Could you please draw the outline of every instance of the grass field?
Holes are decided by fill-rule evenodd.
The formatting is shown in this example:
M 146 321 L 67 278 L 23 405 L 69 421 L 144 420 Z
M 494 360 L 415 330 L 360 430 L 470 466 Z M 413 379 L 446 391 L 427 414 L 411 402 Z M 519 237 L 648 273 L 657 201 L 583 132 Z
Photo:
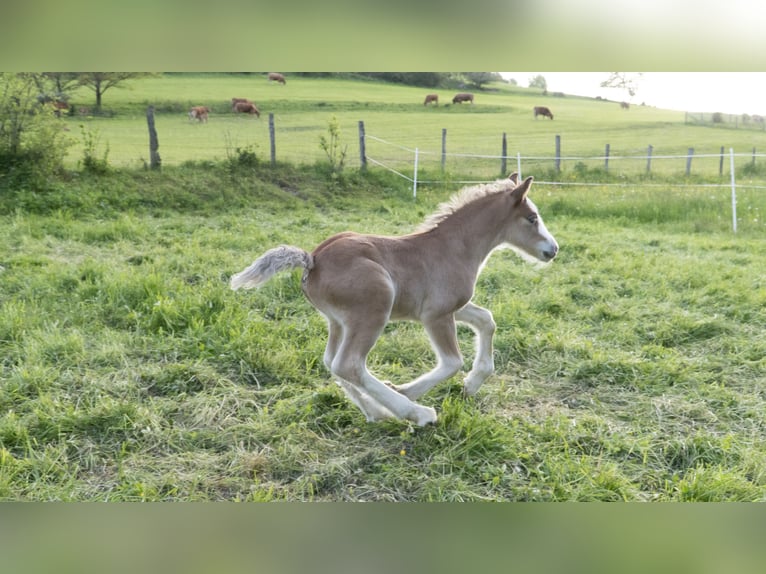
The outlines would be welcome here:
M 0 321 L 0 497 L 7 500 L 762 500 L 766 495 L 766 408 L 766 291 L 760 271 L 766 264 L 762 227 L 732 235 L 714 203 L 668 194 L 669 209 L 657 210 L 643 196 L 614 198 L 609 189 L 579 191 L 539 188 L 532 194 L 561 246 L 561 256 L 549 267 L 534 269 L 505 252 L 494 255 L 478 282 L 476 300 L 492 310 L 498 325 L 495 356 L 497 371 L 474 400 L 461 398 L 459 377 L 434 389 L 422 402 L 437 408 L 439 423 L 420 430 L 398 422 L 370 425 L 331 382 L 320 361 L 325 339 L 325 323 L 302 297 L 297 276 L 282 276 L 255 293 L 232 293 L 227 278 L 265 249 L 284 242 L 311 247 L 330 234 L 347 228 L 384 233 L 408 232 L 450 192 L 442 188 L 424 189 L 416 201 L 394 179 L 349 174 L 340 182 L 320 178 L 316 169 L 233 170 L 224 166 L 78 177 L 41 196 L 5 198 L 0 232 L 2 317 Z M 372 353 L 371 369 L 394 382 L 407 381 L 430 367 L 433 359 L 424 332 L 413 324 L 392 324 Z M 470 331 L 459 331 L 468 365 L 472 356 Z
M 732 234 L 728 190 L 671 173 L 623 179 L 624 186 L 567 187 L 535 184 L 531 194 L 562 250 L 552 265 L 534 268 L 507 251 L 492 256 L 477 283 L 475 301 L 492 310 L 498 326 L 495 341 L 496 373 L 473 399 L 462 398 L 460 375 L 438 386 L 422 400 L 440 416 L 436 425 L 418 429 L 400 421 L 369 425 L 332 382 L 322 363 L 326 325 L 301 294 L 299 275 L 282 275 L 255 292 L 230 292 L 227 280 L 265 250 L 283 242 L 309 248 L 343 229 L 390 234 L 408 233 L 456 189 L 460 173 L 448 172 L 444 183 L 421 186 L 415 199 L 407 182 L 379 169 L 332 174 L 320 161 L 288 163 L 249 162 L 236 149 L 217 160 L 185 150 L 159 172 L 115 167 L 123 144 L 111 139 L 110 126 L 122 124 L 126 133 L 141 132 L 143 101 L 171 102 L 183 79 L 176 76 L 137 81 L 134 90 L 108 92 L 105 103 L 115 117 L 86 120 L 109 142 L 111 170 L 101 175 L 72 170 L 41 188 L 1 189 L 0 199 L 0 500 L 149 500 L 518 501 L 763 501 L 766 497 L 766 252 L 763 189 L 751 186 L 738 193 L 739 233 Z M 288 79 L 288 86 L 268 85 L 263 78 L 201 77 L 188 102 L 242 95 L 263 103 L 285 101 L 285 116 L 313 116 L 323 133 L 325 112 L 312 110 L 316 93 L 350 123 L 373 87 L 378 121 L 390 137 L 441 125 L 446 117 L 458 123 L 497 127 L 508 117 L 532 131 L 570 124 L 569 139 L 584 141 L 608 131 L 623 111 L 600 115 L 587 111 L 601 103 L 564 97 L 561 101 L 591 118 L 534 122 L 526 111 L 536 100 L 520 89 L 486 95 L 474 107 L 422 110 L 421 90 L 363 82 Z M 423 330 L 410 322 L 391 324 L 370 355 L 370 370 L 397 384 L 431 369 L 433 357 Z M 663 110 L 637 109 L 669 127 L 613 128 L 629 147 L 640 148 L 648 128 L 679 150 L 687 145 L 674 136 L 689 130 Z M 179 143 L 217 124 L 190 125 L 182 112 L 162 112 L 169 104 L 158 105 L 161 153 L 171 138 L 161 122 L 176 122 Z M 697 141 L 763 137 L 748 131 L 694 127 Z M 305 87 L 304 104 L 264 94 Z M 467 367 L 473 358 L 471 331 L 459 328 Z M 606 178 L 594 170 L 576 168 L 569 177 Z M 233 118 L 232 125 L 263 126 L 263 121 Z M 748 176 L 754 186 L 765 184 L 759 169 Z M 465 124 L 464 138 L 479 140 Z
M 82 157 L 81 125 L 99 137 L 104 152 L 108 143 L 109 162 L 117 166 L 142 166 L 149 156 L 145 109 L 150 104 L 155 105 L 161 156 L 165 165 L 179 165 L 186 161 L 221 160 L 238 148 L 251 147 L 265 161 L 271 154 L 267 114 L 274 113 L 277 161 L 309 164 L 325 158 L 318 142 L 334 115 L 340 124 L 343 144 L 348 150 L 348 166 L 359 166 L 358 121 L 364 121 L 367 134 L 403 147 L 422 150 L 421 164 L 424 169 L 440 167 L 442 129 L 447 129 L 447 153 L 501 156 L 502 134 L 507 134 L 509 156 L 554 157 L 556 134 L 561 136 L 563 157 L 603 157 L 606 144 L 610 144 L 610 156 L 644 155 L 651 144 L 654 156 L 683 155 L 692 147 L 697 155 L 718 154 L 721 147 L 743 154 L 766 150 L 766 132 L 759 130 L 704 127 L 684 124 L 684 113 L 635 105 L 625 112 L 617 103 L 578 97 L 543 96 L 539 90 L 498 83 L 476 94 L 475 104 L 451 105 L 453 90 L 420 88 L 347 79 L 290 77 L 285 86 L 268 82 L 263 75 L 238 76 L 212 74 L 204 75 L 168 75 L 137 80 L 106 92 L 103 105 L 108 117 L 78 116 L 64 119 L 78 142 L 67 159 L 72 166 Z M 367 154 L 398 169 L 412 169 L 413 153 L 368 139 Z M 466 160 L 451 156 L 446 168 L 450 171 L 474 172 L 485 178 L 499 174 L 499 161 Z M 262 112 L 261 119 L 233 115 L 229 106 L 230 97 L 247 97 L 257 103 Z M 686 160 L 654 159 L 652 169 L 657 174 L 684 174 Z M 615 174 L 645 172 L 646 160 L 612 160 L 610 167 Z M 693 174 L 718 176 L 719 158 L 696 158 L 693 163 Z M 212 111 L 208 124 L 191 123 L 186 115 L 191 105 L 207 105 Z M 94 95 L 82 87 L 71 100 L 75 108 L 92 107 Z M 555 120 L 533 119 L 532 106 L 543 105 L 553 108 Z M 423 107 L 424 94 L 434 91 L 440 95 L 441 104 L 433 109 Z M 524 171 L 535 172 L 552 167 L 552 161 L 528 161 Z M 603 167 L 601 159 L 585 162 L 590 167 Z M 564 170 L 573 168 L 578 160 L 564 162 Z M 737 158 L 740 165 L 749 161 Z

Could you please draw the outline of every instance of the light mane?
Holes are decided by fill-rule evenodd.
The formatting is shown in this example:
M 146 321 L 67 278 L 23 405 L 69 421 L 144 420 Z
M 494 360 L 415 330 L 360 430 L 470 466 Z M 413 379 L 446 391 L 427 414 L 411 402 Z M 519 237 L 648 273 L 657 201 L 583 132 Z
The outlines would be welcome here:
M 436 211 L 427 217 L 417 229 L 418 233 L 433 229 L 449 217 L 467 205 L 482 198 L 502 192 L 514 187 L 514 183 L 508 179 L 503 179 L 487 184 L 481 184 L 463 188 L 437 207 Z

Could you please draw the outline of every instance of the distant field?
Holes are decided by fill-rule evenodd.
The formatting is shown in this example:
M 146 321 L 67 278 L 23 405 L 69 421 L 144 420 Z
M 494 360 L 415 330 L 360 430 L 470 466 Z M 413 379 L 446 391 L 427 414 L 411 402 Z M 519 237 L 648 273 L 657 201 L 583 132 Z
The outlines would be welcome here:
M 318 142 L 333 115 L 340 121 L 342 143 L 347 149 L 349 166 L 359 166 L 358 121 L 364 121 L 367 134 L 396 145 L 388 146 L 368 138 L 367 155 L 400 169 L 410 169 L 414 158 L 411 149 L 420 149 L 422 169 L 439 169 L 443 128 L 447 130 L 447 153 L 500 156 L 502 134 L 507 133 L 508 156 L 553 157 L 556 134 L 561 136 L 563 157 L 601 157 L 607 143 L 611 145 L 611 172 L 644 173 L 646 159 L 620 160 L 613 156 L 645 155 L 648 146 L 653 145 L 652 172 L 668 174 L 684 173 L 686 159 L 660 160 L 662 155 L 683 155 L 692 147 L 696 154 L 718 154 L 722 146 L 741 154 L 766 151 L 766 132 L 750 129 L 714 128 L 684 124 L 684 113 L 634 105 L 626 112 L 615 102 L 576 97 L 543 96 L 539 90 L 495 84 L 477 93 L 475 104 L 451 105 L 452 90 L 419 88 L 357 80 L 303 78 L 287 74 L 287 85 L 269 83 L 263 75 L 241 76 L 213 75 L 170 75 L 133 81 L 127 88 L 115 88 L 105 93 L 103 106 L 109 117 L 78 116 L 65 119 L 78 144 L 72 149 L 67 161 L 74 166 L 82 155 L 81 125 L 99 136 L 102 153 L 108 144 L 108 159 L 114 166 L 141 166 L 148 158 L 148 137 L 144 111 L 149 104 L 155 105 L 161 157 L 165 165 L 178 165 L 184 162 L 221 159 L 239 149 L 252 149 L 266 162 L 269 158 L 268 113 L 275 114 L 277 161 L 308 164 L 325 159 Z M 447 170 L 475 172 L 486 178 L 498 174 L 500 160 L 465 160 L 449 156 Z M 246 97 L 255 101 L 262 112 L 261 119 L 237 116 L 228 110 L 230 97 Z M 693 160 L 693 174 L 718 176 L 719 158 Z M 212 111 L 208 124 L 189 121 L 186 113 L 191 105 L 207 105 Z M 91 108 L 95 97 L 83 88 L 72 98 L 76 108 Z M 544 104 L 554 110 L 555 120 L 534 119 L 531 107 Z M 433 108 L 422 106 L 425 94 L 433 91 L 440 95 L 440 106 Z M 529 160 L 529 169 L 551 168 L 553 162 Z M 585 162 L 588 167 L 603 167 L 603 159 Z M 579 160 L 564 160 L 563 169 L 571 169 Z M 739 165 L 749 161 L 745 158 L 738 158 Z

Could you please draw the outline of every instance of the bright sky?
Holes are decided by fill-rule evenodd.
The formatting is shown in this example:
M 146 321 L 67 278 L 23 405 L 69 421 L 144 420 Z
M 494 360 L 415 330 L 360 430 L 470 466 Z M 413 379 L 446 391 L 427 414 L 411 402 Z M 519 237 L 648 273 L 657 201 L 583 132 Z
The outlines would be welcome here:
M 644 103 L 656 107 L 694 112 L 717 112 L 737 114 L 744 113 L 766 115 L 766 72 L 645 72 L 638 81 L 636 96 L 630 99 L 624 90 L 600 88 L 600 83 L 608 79 L 610 72 L 501 72 L 504 78 L 515 78 L 519 86 L 527 87 L 530 79 L 539 74 L 546 79 L 548 91 L 593 97 L 600 96 L 618 101 L 623 100 L 636 104 Z

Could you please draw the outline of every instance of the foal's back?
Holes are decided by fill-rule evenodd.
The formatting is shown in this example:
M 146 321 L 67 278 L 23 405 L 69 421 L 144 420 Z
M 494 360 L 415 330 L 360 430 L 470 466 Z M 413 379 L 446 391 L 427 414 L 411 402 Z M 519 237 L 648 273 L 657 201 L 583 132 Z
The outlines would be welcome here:
M 470 280 L 462 289 L 456 282 L 454 267 L 448 264 L 428 232 L 395 237 L 344 232 L 327 239 L 312 252 L 314 267 L 304 278 L 303 289 L 310 301 L 325 314 L 333 314 L 333 308 L 343 308 L 348 312 L 359 308 L 384 312 L 391 318 L 418 319 L 437 308 L 441 311 L 445 305 L 457 309 L 469 300 L 472 292 Z

